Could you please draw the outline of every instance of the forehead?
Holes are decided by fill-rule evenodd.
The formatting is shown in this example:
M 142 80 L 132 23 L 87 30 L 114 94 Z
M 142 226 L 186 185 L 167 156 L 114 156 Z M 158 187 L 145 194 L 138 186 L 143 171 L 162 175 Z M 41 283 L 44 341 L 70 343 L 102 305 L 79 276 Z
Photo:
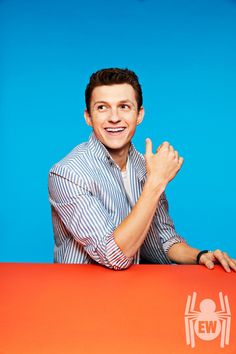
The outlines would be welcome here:
M 106 85 L 95 87 L 92 92 L 91 101 L 96 102 L 96 101 L 115 102 L 130 100 L 134 102 L 136 102 L 135 92 L 132 86 L 128 84 L 125 83 L 123 84 Z

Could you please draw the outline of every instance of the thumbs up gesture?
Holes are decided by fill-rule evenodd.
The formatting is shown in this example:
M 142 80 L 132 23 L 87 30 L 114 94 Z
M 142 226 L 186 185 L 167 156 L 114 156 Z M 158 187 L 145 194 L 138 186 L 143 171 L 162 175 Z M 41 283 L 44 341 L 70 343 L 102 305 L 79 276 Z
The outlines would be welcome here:
M 157 186 L 160 185 L 166 186 L 176 175 L 180 169 L 184 161 L 183 157 L 179 157 L 178 152 L 167 142 L 163 142 L 158 148 L 154 154 L 152 148 L 152 143 L 151 139 L 147 138 L 146 141 L 146 149 L 145 158 L 146 162 L 147 178 L 152 180 Z

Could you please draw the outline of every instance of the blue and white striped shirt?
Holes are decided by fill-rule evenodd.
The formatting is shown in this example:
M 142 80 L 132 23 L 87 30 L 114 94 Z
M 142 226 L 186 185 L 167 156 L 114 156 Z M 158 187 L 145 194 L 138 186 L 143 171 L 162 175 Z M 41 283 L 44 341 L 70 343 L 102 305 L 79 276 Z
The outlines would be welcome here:
M 148 260 L 146 262 L 167 264 L 172 263 L 167 256 L 168 249 L 177 242 L 186 242 L 176 232 L 172 221 L 168 214 L 168 205 L 164 192 L 161 197 L 148 233 L 143 244 L 133 257 L 127 257 L 118 246 L 114 239 L 114 231 L 132 210 L 132 203 L 125 189 L 120 168 L 113 160 L 105 147 L 96 137 L 93 132 L 88 142 L 78 145 L 63 159 L 52 167 L 49 173 L 49 199 L 51 204 L 54 236 L 55 241 L 54 258 L 55 263 L 97 263 L 116 270 L 128 268 L 131 264 L 139 264 L 141 259 Z M 129 172 L 132 195 L 134 203 L 136 203 L 142 191 L 146 178 L 145 158 L 135 150 L 132 142 L 129 151 Z

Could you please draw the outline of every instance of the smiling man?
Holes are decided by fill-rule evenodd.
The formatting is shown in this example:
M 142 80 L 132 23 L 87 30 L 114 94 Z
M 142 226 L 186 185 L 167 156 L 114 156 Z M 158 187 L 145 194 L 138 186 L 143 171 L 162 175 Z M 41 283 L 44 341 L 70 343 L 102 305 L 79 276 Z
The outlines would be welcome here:
M 138 107 L 134 89 L 130 84 L 124 83 L 125 84 L 108 85 L 98 86 L 94 88 L 91 96 L 91 100 L 85 113 L 85 117 L 87 124 L 91 126 L 97 139 L 105 146 L 113 159 L 121 169 L 122 171 L 126 170 L 126 164 L 131 140 L 135 132 L 137 125 L 142 121 L 144 113 L 143 107 Z
M 109 268 L 117 270 L 128 268 L 131 264 L 148 263 L 156 263 L 167 264 L 175 263 L 186 264 L 203 264 L 212 270 L 215 263 L 220 263 L 226 271 L 236 270 L 236 261 L 230 258 L 226 253 L 219 250 L 214 251 L 200 250 L 190 247 L 181 236 L 177 234 L 173 222 L 168 214 L 168 205 L 165 194 L 165 188 L 178 172 L 183 164 L 183 159 L 169 142 L 163 142 L 154 153 L 152 149 L 152 143 L 150 139 L 146 139 L 146 150 L 145 157 L 137 152 L 131 141 L 137 126 L 142 122 L 144 115 L 141 86 L 135 73 L 127 69 L 110 68 L 98 71 L 91 76 L 85 92 L 86 108 L 84 114 L 86 122 L 93 130 L 88 142 L 81 144 L 74 148 L 70 154 L 53 166 L 49 174 L 49 197 L 52 209 L 52 214 L 55 244 L 54 260 L 58 263 L 98 263 Z

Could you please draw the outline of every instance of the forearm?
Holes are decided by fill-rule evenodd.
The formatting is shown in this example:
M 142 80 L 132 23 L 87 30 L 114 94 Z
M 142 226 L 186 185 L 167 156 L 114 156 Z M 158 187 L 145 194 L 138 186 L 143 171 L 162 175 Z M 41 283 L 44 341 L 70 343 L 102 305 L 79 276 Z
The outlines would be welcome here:
M 175 176 L 181 167 L 183 160 L 168 142 L 164 142 L 158 149 L 157 153 L 153 154 L 152 151 L 152 143 L 150 139 L 146 139 L 146 152 L 145 157 L 146 163 L 147 179 L 140 197 L 138 201 L 131 212 L 116 229 L 114 232 L 114 238 L 116 243 L 127 257 L 132 257 L 138 250 L 144 241 L 149 229 L 159 201 L 162 193 L 164 192 L 166 186 Z
M 151 179 L 147 179 L 140 197 L 130 213 L 121 223 L 116 229 L 114 233 L 114 237 L 115 241 L 120 248 L 127 257 L 132 257 L 138 250 L 141 246 L 148 232 L 160 198 L 165 188 L 163 184 L 157 186 L 153 183 Z
M 185 243 L 181 242 L 179 243 L 177 243 L 170 247 L 170 248 L 167 255 L 172 262 L 182 264 L 196 264 L 196 260 L 197 256 L 200 251 L 198 249 L 190 247 L 190 246 Z

